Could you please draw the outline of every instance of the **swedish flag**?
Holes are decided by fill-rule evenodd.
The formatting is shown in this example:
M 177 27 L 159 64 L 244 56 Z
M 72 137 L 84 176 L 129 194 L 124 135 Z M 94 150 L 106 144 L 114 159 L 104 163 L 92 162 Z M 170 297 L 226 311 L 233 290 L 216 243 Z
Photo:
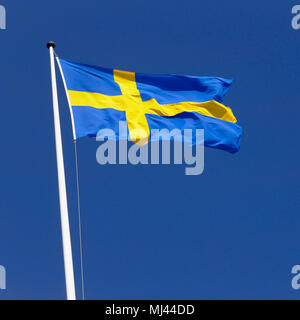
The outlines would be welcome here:
M 242 130 L 230 108 L 223 104 L 223 98 L 231 84 L 233 80 L 216 77 L 204 77 L 180 75 L 160 75 L 144 74 L 92 66 L 72 62 L 58 58 L 61 67 L 66 86 L 75 126 L 76 138 L 87 136 L 96 136 L 100 129 L 109 128 L 113 130 L 118 138 L 119 130 L 119 121 L 127 121 L 128 131 L 132 141 L 148 141 L 151 137 L 150 133 L 151 129 L 204 129 L 205 146 L 226 150 L 234 154 L 239 148 Z M 145 132 L 142 137 L 140 132 Z

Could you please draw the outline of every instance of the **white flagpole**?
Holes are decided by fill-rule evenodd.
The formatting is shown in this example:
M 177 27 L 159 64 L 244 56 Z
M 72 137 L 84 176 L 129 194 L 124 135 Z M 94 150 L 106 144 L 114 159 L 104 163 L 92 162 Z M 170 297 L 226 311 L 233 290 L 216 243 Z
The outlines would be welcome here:
M 57 161 L 58 179 L 59 188 L 60 210 L 61 224 L 63 248 L 65 275 L 67 298 L 69 300 L 76 300 L 75 288 L 74 275 L 72 253 L 70 232 L 67 199 L 65 177 L 63 154 L 61 134 L 60 121 L 58 102 L 57 91 L 55 64 L 54 53 L 55 43 L 51 41 L 47 43 L 47 48 L 49 49 L 50 57 L 52 92 L 54 119 L 55 134 L 56 150 Z

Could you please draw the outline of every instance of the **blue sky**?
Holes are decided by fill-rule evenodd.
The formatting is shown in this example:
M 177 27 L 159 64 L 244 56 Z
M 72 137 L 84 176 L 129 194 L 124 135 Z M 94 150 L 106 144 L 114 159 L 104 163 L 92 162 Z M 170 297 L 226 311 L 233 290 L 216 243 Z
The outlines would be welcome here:
M 184 166 L 149 165 L 101 166 L 96 162 L 96 150 L 100 143 L 86 137 L 78 142 L 86 297 L 90 299 L 300 299 L 300 291 L 293 290 L 290 283 L 292 265 L 300 264 L 299 233 L 300 222 L 299 205 L 299 102 L 300 32 L 291 28 L 291 8 L 298 2 L 283 0 L 273 3 L 255 0 L 251 2 L 186 0 L 120 1 L 22 1 L 14 2 L 1 0 L 7 11 L 7 31 L 0 30 L 1 50 L 0 68 L 1 108 L 1 140 L 0 263 L 7 269 L 7 291 L 0 291 L 0 299 L 65 299 L 65 289 L 61 238 L 48 49 L 44 46 L 49 39 L 57 42 L 57 55 L 73 61 L 146 73 L 170 73 L 220 76 L 235 79 L 224 102 L 231 107 L 243 129 L 241 150 L 234 155 L 218 150 L 205 148 L 205 172 L 199 176 L 184 176 Z M 70 117 L 60 77 L 58 83 L 70 215 L 78 297 L 80 297 L 79 251 L 75 180 L 75 166 Z

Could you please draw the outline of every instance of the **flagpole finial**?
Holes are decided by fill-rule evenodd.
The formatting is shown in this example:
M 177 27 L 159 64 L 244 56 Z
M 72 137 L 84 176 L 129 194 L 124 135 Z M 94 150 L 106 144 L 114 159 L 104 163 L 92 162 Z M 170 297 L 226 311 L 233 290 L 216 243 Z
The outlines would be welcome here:
M 49 41 L 46 46 L 47 46 L 48 49 L 50 49 L 50 47 L 56 48 L 55 47 L 56 45 L 54 41 Z

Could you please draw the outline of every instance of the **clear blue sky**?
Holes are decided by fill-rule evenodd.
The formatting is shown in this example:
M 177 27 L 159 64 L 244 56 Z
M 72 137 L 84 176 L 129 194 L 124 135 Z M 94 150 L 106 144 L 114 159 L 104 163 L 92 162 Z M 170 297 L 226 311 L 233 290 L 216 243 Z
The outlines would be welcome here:
M 171 73 L 231 77 L 235 80 L 225 99 L 225 103 L 231 106 L 244 131 L 240 152 L 232 155 L 223 151 L 205 148 L 205 172 L 199 176 L 184 176 L 184 166 L 100 166 L 96 161 L 96 152 L 99 142 L 86 138 L 78 142 L 83 231 L 84 261 L 87 299 L 300 299 L 300 292 L 291 289 L 291 266 L 300 264 L 299 147 L 300 89 L 300 32 L 291 28 L 291 8 L 298 2 L 283 0 L 274 2 L 254 0 L 250 2 L 186 0 L 118 1 L 2 1 L 7 11 L 7 31 L 0 30 L 1 49 L 0 70 L 1 106 L 0 263 L 7 269 L 7 291 L 0 291 L 0 299 L 65 299 L 65 291 L 60 224 L 48 50 L 44 47 L 48 40 L 56 40 L 58 56 L 74 61 L 146 73 Z M 79 248 L 76 203 L 75 166 L 70 117 L 60 78 L 59 94 L 77 288 L 80 298 Z

